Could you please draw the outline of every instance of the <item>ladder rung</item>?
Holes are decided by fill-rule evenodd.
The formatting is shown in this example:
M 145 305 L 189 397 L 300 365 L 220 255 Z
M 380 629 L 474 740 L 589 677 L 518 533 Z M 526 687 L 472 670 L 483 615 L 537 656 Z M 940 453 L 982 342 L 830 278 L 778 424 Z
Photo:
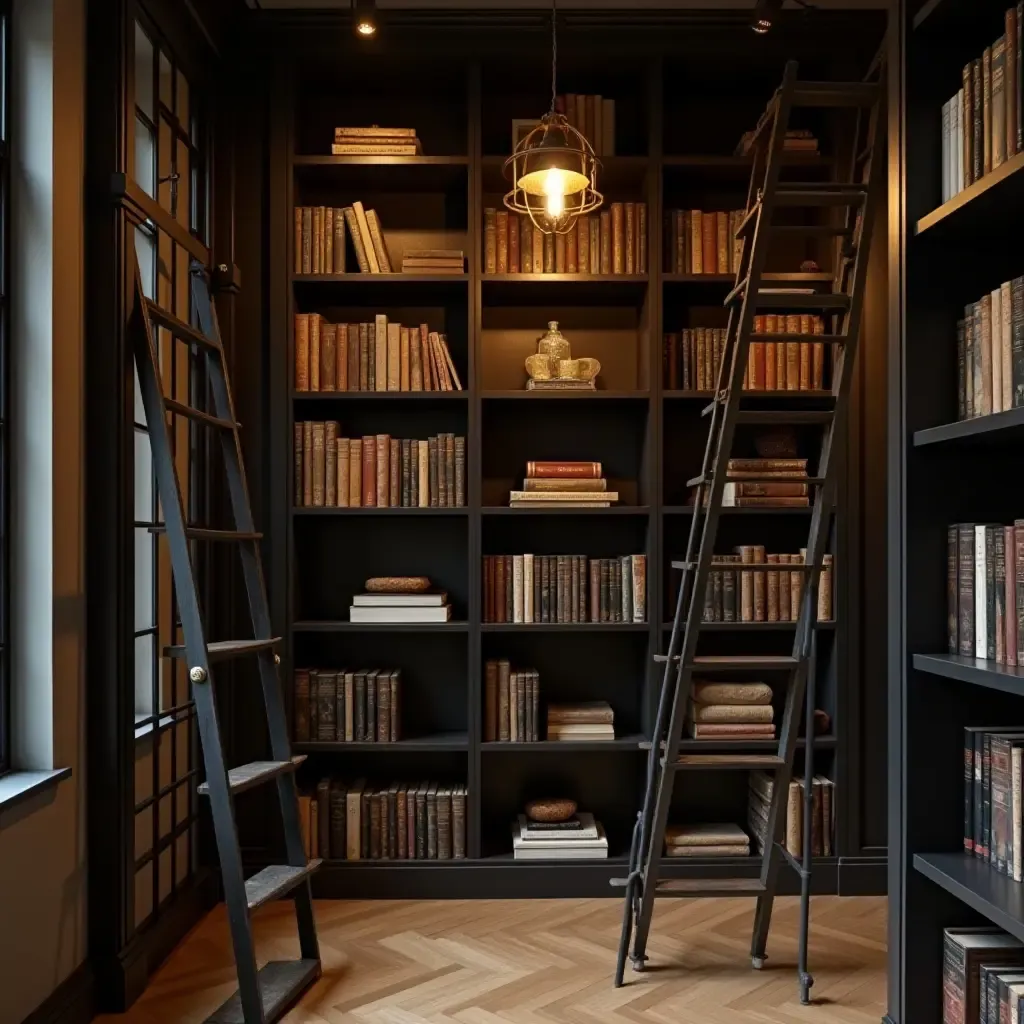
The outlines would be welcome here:
M 288 761 L 258 761 L 231 768 L 228 773 L 228 783 L 230 791 L 234 794 L 243 792 L 295 769 L 306 760 L 306 755 L 296 755 Z M 196 788 L 199 795 L 209 795 L 209 782 L 203 782 Z
M 669 662 L 669 656 L 664 654 L 656 654 L 652 656 L 655 663 L 663 664 Z M 675 663 L 679 662 L 681 655 L 672 655 L 671 661 Z
M 743 278 L 727 295 L 722 305 L 729 305 L 738 298 L 742 296 L 749 283 L 749 273 L 748 276 Z
M 755 307 L 759 309 L 808 310 L 827 311 L 845 311 L 850 306 L 850 297 L 844 293 L 824 292 L 771 291 L 759 290 L 753 300 Z M 765 340 L 779 340 L 774 336 L 765 334 Z M 807 339 L 813 342 L 820 336 L 809 335 Z
M 834 414 L 830 411 L 787 410 L 739 410 L 736 415 L 736 424 L 777 425 L 805 425 L 826 424 L 832 421 Z
M 711 569 L 732 570 L 741 572 L 752 571 L 783 571 L 810 572 L 822 566 L 808 563 L 792 563 L 785 565 L 778 563 L 756 563 L 722 562 L 711 561 Z M 671 561 L 672 568 L 680 570 L 693 570 L 697 567 L 697 562 Z
M 280 1019 L 297 1000 L 311 983 L 321 976 L 320 960 L 314 959 L 302 959 L 293 961 L 270 961 L 258 971 L 258 983 L 263 1010 L 265 1024 L 272 1024 Z M 237 992 L 207 1019 L 203 1024 L 247 1024 L 241 1004 L 240 997 Z
M 197 540 L 219 542 L 248 541 L 257 541 L 263 538 L 263 533 L 214 529 L 199 527 L 188 526 L 185 530 L 186 537 L 191 540 Z M 149 532 L 156 534 L 163 534 L 167 532 L 166 524 L 149 527 Z
M 825 477 L 768 475 L 758 476 L 746 476 L 738 477 L 727 474 L 725 478 L 727 482 L 758 483 L 798 483 L 819 486 L 825 483 Z M 702 474 L 688 480 L 686 486 L 692 487 L 704 484 L 710 484 L 711 479 Z
M 792 100 L 793 106 L 815 107 L 871 106 L 878 98 L 878 83 L 852 82 L 821 82 L 801 81 L 796 86 Z
M 269 865 L 245 881 L 246 896 L 248 909 L 252 911 L 272 900 L 284 895 L 294 889 L 320 867 L 322 860 L 312 859 L 302 866 L 282 865 Z
M 827 182 L 811 182 L 799 183 L 787 182 L 776 189 L 775 200 L 776 204 L 782 206 L 816 206 L 837 205 L 841 206 L 859 204 L 867 198 L 867 186 L 861 183 Z
M 185 404 L 172 399 L 165 399 L 164 404 L 167 410 L 195 421 L 209 426 L 227 430 L 234 430 L 240 425 L 228 420 L 224 420 Z
M 778 670 L 795 668 L 801 661 L 790 655 L 707 655 L 693 658 L 693 667 L 702 671 Z
M 281 637 L 258 640 L 244 640 L 220 641 L 208 643 L 207 648 L 208 657 L 210 661 L 222 660 L 245 655 L 259 653 L 271 649 L 281 643 Z M 187 656 L 185 645 L 171 645 L 164 648 L 165 656 L 183 658 Z
M 749 400 L 774 400 L 789 399 L 795 397 L 804 397 L 813 399 L 817 403 L 833 403 L 835 396 L 831 391 L 799 392 L 774 390 L 770 391 L 757 391 L 743 390 L 741 394 L 741 401 Z M 700 416 L 704 417 L 709 416 L 714 410 L 716 404 L 721 405 L 727 401 L 728 391 L 724 390 L 715 395 L 707 405 L 702 408 Z M 842 336 L 825 335 L 817 337 L 825 341 L 836 340 Z M 774 340 L 776 336 L 756 336 L 758 341 L 763 337 L 770 337 Z
M 146 299 L 146 308 L 150 319 L 169 331 L 180 340 L 200 346 L 218 353 L 222 351 L 221 345 L 198 330 L 172 314 L 150 299 Z
M 727 897 L 758 894 L 766 891 L 765 885 L 757 878 L 707 878 L 703 879 L 692 878 L 688 879 L 659 879 L 655 885 L 656 895 L 691 895 L 708 897 L 717 896 Z
M 676 769 L 703 768 L 734 769 L 775 769 L 785 764 L 785 759 L 777 755 L 753 754 L 725 754 L 687 754 L 679 756 L 674 764 Z

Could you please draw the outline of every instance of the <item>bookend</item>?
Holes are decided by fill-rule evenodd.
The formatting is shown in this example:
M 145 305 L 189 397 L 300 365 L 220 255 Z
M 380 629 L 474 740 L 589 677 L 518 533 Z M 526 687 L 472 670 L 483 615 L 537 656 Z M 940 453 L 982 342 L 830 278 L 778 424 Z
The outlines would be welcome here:
M 278 669 L 277 638 L 272 636 L 259 548 L 260 534 L 255 532 L 225 359 L 205 267 L 193 258 L 190 268 L 190 291 L 198 329 L 178 319 L 145 297 L 137 260 L 129 326 L 152 446 L 153 464 L 164 521 L 154 532 L 166 532 L 184 644 L 167 648 L 167 656 L 186 659 L 207 777 L 197 790 L 210 801 L 239 984 L 239 990 L 210 1017 L 206 1024 L 270 1024 L 278 1019 L 322 973 L 309 879 L 321 861 L 307 861 L 300 831 L 294 773 L 303 757 L 292 758 Z M 168 413 L 214 431 L 220 439 L 235 529 L 213 529 L 186 522 L 167 423 Z M 211 662 L 246 656 L 257 657 L 273 759 L 227 769 L 222 748 Z M 253 628 L 253 639 L 207 642 L 192 563 L 192 544 L 213 542 L 238 545 Z M 244 878 L 233 803 L 235 794 L 275 780 L 283 821 L 287 864 L 267 866 L 248 879 Z M 205 356 L 205 375 L 214 408 L 211 413 L 165 397 L 154 339 L 154 324 L 168 331 L 177 342 L 192 346 Z M 259 905 L 294 892 L 301 958 L 294 961 L 271 961 L 258 971 L 250 915 Z
M 817 609 L 817 589 L 835 501 L 834 445 L 843 432 L 861 319 L 874 208 L 878 199 L 882 160 L 873 158 L 880 134 L 879 108 L 885 96 L 878 59 L 862 83 L 800 82 L 792 60 L 755 130 L 753 163 L 745 214 L 735 236 L 745 240 L 733 290 L 724 301 L 729 310 L 726 344 L 713 400 L 702 412 L 710 422 L 701 475 L 687 482 L 697 491 L 685 561 L 672 563 L 682 574 L 667 654 L 654 656 L 665 668 L 648 762 L 645 798 L 633 831 L 628 877 L 611 881 L 626 890 L 614 985 L 621 986 L 630 938 L 633 970 L 643 970 L 655 896 L 757 896 L 751 953 L 753 967 L 762 968 L 779 869 L 786 862 L 801 878 L 801 913 L 798 966 L 801 1003 L 807 1004 L 813 980 L 807 969 L 813 778 L 813 688 L 806 685 Z M 791 656 L 698 656 L 705 593 L 711 569 L 736 425 L 820 423 L 823 429 L 817 476 L 806 479 L 814 494 L 806 560 L 798 571 L 807 574 Z M 661 879 L 659 873 L 671 800 L 677 772 L 697 770 L 773 770 L 774 781 L 759 878 Z M 681 734 L 690 699 L 694 674 L 763 672 L 788 679 L 783 717 L 776 754 L 679 754 Z M 776 334 L 772 340 L 805 345 L 817 340 L 833 347 L 832 409 L 821 412 L 744 409 L 742 384 L 757 310 L 820 313 L 826 320 L 826 335 Z M 854 107 L 856 127 L 847 180 L 822 183 L 779 183 L 784 141 L 794 107 Z M 797 289 L 762 289 L 770 240 L 777 232 L 826 232 L 837 237 L 833 291 L 812 295 Z M 798 860 L 783 845 L 787 799 L 804 696 L 807 702 L 802 859 Z M 776 208 L 835 207 L 842 213 L 827 226 L 773 222 Z M 768 571 L 770 564 L 743 564 L 743 571 Z

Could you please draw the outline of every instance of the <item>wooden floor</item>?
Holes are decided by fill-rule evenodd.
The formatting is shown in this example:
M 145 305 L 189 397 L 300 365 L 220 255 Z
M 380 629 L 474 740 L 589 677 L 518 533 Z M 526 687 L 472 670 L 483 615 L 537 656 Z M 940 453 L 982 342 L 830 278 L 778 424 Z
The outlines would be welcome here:
M 753 901 L 722 899 L 659 901 L 649 950 L 650 968 L 642 975 L 627 971 L 627 985 L 616 991 L 612 979 L 621 908 L 615 900 L 380 902 L 321 902 L 316 905 L 325 975 L 285 1019 L 290 1024 L 457 1022 L 464 1024 L 525 1024 L 629 1021 L 716 1024 L 876 1024 L 885 1011 L 885 899 L 819 897 L 812 904 L 811 970 L 815 976 L 814 1007 L 800 1007 L 795 976 L 797 901 L 789 898 L 777 901 L 768 949 L 770 963 L 760 972 L 751 970 L 748 958 Z M 175 952 L 128 1015 L 96 1018 L 106 1024 L 200 1024 L 234 989 L 233 963 L 223 906 L 202 922 Z M 291 905 L 278 903 L 256 914 L 260 961 L 297 956 Z

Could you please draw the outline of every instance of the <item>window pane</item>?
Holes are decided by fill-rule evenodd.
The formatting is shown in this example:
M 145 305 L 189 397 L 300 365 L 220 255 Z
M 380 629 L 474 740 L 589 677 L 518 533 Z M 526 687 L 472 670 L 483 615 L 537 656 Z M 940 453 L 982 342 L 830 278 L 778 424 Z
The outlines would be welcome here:
M 134 577 L 135 607 L 134 626 L 136 631 L 155 627 L 154 592 L 155 548 L 153 536 L 147 528 L 137 527 L 135 531 L 134 560 Z
M 169 109 L 173 109 L 173 75 L 172 66 L 168 58 L 165 53 L 161 51 L 159 57 L 159 77 L 160 101 Z
M 135 180 L 144 191 L 151 197 L 156 197 L 156 151 L 153 133 L 147 124 L 136 116 L 135 125 Z
M 149 436 L 137 428 L 134 432 L 134 490 L 135 494 L 134 509 L 134 517 L 136 521 L 151 521 L 153 514 L 153 496 L 152 457 Z
M 155 120 L 153 98 L 154 62 L 154 53 L 153 44 L 140 25 L 136 22 L 135 29 L 135 99 L 137 107 L 151 120 Z
M 148 714 L 157 711 L 153 706 L 152 686 L 153 682 L 153 656 L 155 648 L 156 638 L 152 633 L 135 638 L 135 710 L 137 714 Z
M 140 272 L 142 280 L 143 291 L 147 298 L 153 298 L 155 294 L 156 268 L 156 244 L 154 236 L 148 231 L 137 226 L 135 230 L 135 247 L 140 266 Z

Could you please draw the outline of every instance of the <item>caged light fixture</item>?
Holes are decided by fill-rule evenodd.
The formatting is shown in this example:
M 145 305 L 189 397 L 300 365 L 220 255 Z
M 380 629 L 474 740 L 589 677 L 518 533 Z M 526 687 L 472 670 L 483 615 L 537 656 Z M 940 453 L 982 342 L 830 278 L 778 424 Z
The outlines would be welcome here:
M 600 207 L 604 199 L 597 189 L 598 161 L 588 140 L 555 109 L 557 63 L 556 0 L 552 1 L 552 51 L 551 106 L 539 124 L 516 145 L 513 155 L 505 161 L 504 172 L 514 186 L 504 197 L 504 205 L 511 211 L 529 216 L 534 225 L 546 234 L 564 234 L 572 230 L 578 218 Z

